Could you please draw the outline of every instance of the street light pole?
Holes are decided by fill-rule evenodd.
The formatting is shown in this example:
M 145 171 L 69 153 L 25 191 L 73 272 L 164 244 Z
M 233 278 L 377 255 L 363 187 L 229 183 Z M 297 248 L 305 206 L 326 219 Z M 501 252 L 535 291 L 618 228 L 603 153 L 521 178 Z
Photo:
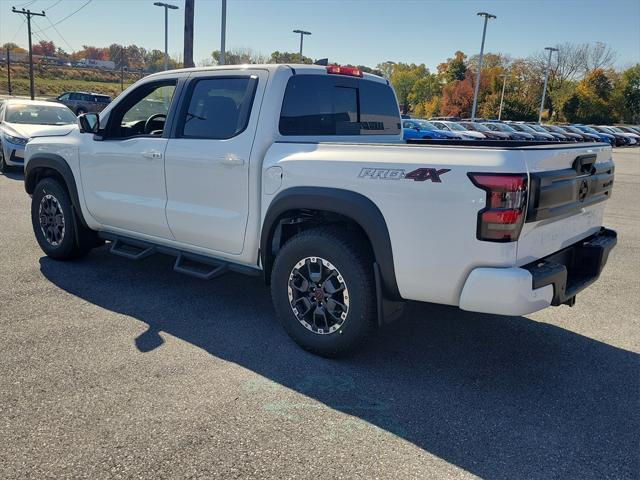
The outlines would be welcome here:
M 155 2 L 153 6 L 163 7 L 165 15 L 165 36 L 164 59 L 164 71 L 168 70 L 168 58 L 169 60 L 168 51 L 168 9 L 178 9 L 179 7 L 169 4 L 161 2 Z
M 311 35 L 311 32 L 306 31 L 297 29 L 292 31 L 294 32 L 292 33 L 296 33 L 300 34 L 300 45 L 299 52 L 302 62 L 303 48 L 303 41 L 304 35 Z
M 498 120 L 501 120 L 501 115 L 503 107 L 504 97 L 506 85 L 507 75 L 505 72 L 504 74 L 500 75 L 503 79 L 503 85 L 502 89 L 501 96 L 499 111 Z
M 552 52 L 558 50 L 557 48 L 549 47 L 544 48 L 549 51 L 548 61 L 546 70 L 542 96 L 539 114 L 538 124 L 540 124 L 545 100 L 546 92 L 548 81 L 550 67 Z
M 226 48 L 226 18 L 227 2 L 226 0 L 222 0 L 221 26 L 221 47 L 220 64 L 223 65 L 225 64 Z
M 472 121 L 475 121 L 477 106 L 477 102 L 479 90 L 483 57 L 486 32 L 488 20 L 492 18 L 494 19 L 498 18 L 496 16 L 486 12 L 478 12 L 477 15 L 484 17 L 484 23 L 481 47 L 478 64 L 477 70 L 476 81 L 474 92 L 472 111 L 471 118 L 472 116 Z

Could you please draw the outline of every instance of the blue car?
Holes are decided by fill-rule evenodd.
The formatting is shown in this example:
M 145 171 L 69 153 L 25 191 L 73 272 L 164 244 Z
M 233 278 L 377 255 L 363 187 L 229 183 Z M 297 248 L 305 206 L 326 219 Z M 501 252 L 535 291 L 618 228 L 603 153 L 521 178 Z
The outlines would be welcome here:
M 427 121 L 412 119 L 410 120 L 403 120 L 403 136 L 404 140 L 413 139 L 461 139 L 461 137 L 454 132 L 437 129 L 434 125 Z
M 597 135 L 602 142 L 605 142 L 615 146 L 615 136 L 602 132 L 600 132 L 590 127 L 583 125 L 571 125 L 574 127 L 586 133 Z

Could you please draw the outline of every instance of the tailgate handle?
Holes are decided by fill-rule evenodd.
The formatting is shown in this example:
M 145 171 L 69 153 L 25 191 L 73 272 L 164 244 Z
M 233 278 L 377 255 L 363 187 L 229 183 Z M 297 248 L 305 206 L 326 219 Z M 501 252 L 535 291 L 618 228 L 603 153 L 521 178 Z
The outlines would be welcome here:
M 596 169 L 595 170 L 596 155 L 589 154 L 591 155 L 582 155 L 577 157 L 574 161 L 573 167 L 579 175 L 592 175 L 595 173 Z

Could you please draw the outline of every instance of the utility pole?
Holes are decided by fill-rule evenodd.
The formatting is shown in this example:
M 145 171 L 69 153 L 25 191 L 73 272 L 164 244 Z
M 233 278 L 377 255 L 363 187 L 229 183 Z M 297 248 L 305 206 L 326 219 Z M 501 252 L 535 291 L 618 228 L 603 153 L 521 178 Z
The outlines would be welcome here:
M 486 32 L 488 20 L 492 18 L 494 19 L 498 18 L 496 16 L 486 12 L 478 12 L 477 15 L 484 17 L 484 23 L 481 47 L 478 64 L 477 70 L 476 81 L 474 92 L 472 111 L 471 116 L 471 120 L 475 121 L 477 106 L 477 102 L 479 90 L 483 57 Z
M 168 58 L 169 60 L 168 51 L 168 10 L 170 9 L 174 10 L 179 8 L 177 6 L 161 2 L 155 2 L 153 6 L 164 7 L 165 27 L 165 36 L 164 59 L 164 71 L 168 70 Z
M 300 34 L 300 44 L 299 53 L 301 58 L 301 62 L 302 62 L 303 48 L 303 41 L 304 35 L 311 35 L 311 32 L 306 31 L 297 29 L 292 31 L 294 32 L 292 33 L 296 33 Z
M 509 76 L 505 73 L 499 76 L 504 78 L 503 79 L 503 84 L 501 96 L 499 111 L 498 120 L 501 120 L 501 115 L 503 107 L 504 97 L 506 85 L 507 76 Z
M 219 65 L 225 65 L 226 47 L 226 16 L 227 2 L 226 0 L 222 0 L 221 24 L 221 49 L 220 60 Z
M 6 50 L 7 58 L 7 73 L 8 91 L 8 95 L 12 95 L 11 75 L 10 64 L 11 61 L 10 56 L 10 50 L 8 46 Z
M 183 62 L 185 68 L 194 67 L 193 54 L 194 23 L 194 0 L 185 0 L 184 34 L 184 39 Z
M 550 67 L 552 52 L 559 50 L 557 48 L 549 47 L 545 47 L 545 50 L 549 50 L 549 54 L 544 83 L 542 97 L 539 114 L 538 124 L 540 124 L 545 100 L 546 92 L 548 81 Z
M 12 12 L 24 15 L 26 17 L 28 29 L 28 37 L 29 59 L 30 92 L 30 96 L 33 101 L 35 96 L 33 65 L 32 39 L 31 24 L 31 17 L 38 16 L 45 17 L 46 15 L 44 11 L 40 13 L 31 12 L 30 10 L 25 10 L 23 7 L 22 10 L 18 10 L 14 7 L 12 7 Z

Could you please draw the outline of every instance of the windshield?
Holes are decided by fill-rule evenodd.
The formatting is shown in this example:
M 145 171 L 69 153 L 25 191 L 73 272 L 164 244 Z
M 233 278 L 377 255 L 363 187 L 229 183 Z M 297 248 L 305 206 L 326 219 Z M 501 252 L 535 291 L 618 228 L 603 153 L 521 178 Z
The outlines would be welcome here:
M 520 127 L 521 131 L 527 132 L 528 133 L 535 132 L 529 125 L 519 124 L 518 123 L 518 127 Z
M 474 130 L 482 132 L 486 132 L 491 130 L 487 128 L 487 127 L 481 124 L 477 123 L 461 123 L 460 125 L 467 128 L 469 130 Z
M 448 122 L 446 125 L 452 130 L 462 131 L 466 131 L 466 129 L 460 125 L 454 122 Z
M 583 127 L 577 127 L 580 129 L 589 133 L 595 133 L 593 134 L 602 133 L 590 127 L 586 126 L 581 126 Z
M 428 122 L 424 121 L 420 121 L 416 122 L 421 129 L 431 131 L 436 130 L 435 126 Z
M 504 132 L 512 132 L 510 133 L 516 132 L 516 130 L 509 126 L 504 124 L 497 124 L 497 123 L 495 124 L 498 129 Z
M 62 125 L 75 124 L 77 120 L 76 117 L 67 107 L 52 105 L 11 104 L 7 108 L 5 119 L 8 123 L 39 125 Z
M 610 134 L 616 133 L 611 129 L 607 127 L 600 126 L 599 129 L 607 133 L 612 133 Z
M 616 127 L 607 127 L 617 133 L 627 133 L 625 132 L 620 129 Z
M 529 127 L 533 130 L 537 132 L 544 133 L 548 133 L 548 131 L 538 125 L 529 125 Z
M 564 133 L 568 133 L 556 126 L 550 125 L 546 125 L 545 128 L 547 128 L 549 130 L 554 132 L 563 134 Z
M 582 131 L 575 127 L 569 126 L 564 126 L 563 128 L 568 131 L 570 132 L 579 134 L 583 133 Z

